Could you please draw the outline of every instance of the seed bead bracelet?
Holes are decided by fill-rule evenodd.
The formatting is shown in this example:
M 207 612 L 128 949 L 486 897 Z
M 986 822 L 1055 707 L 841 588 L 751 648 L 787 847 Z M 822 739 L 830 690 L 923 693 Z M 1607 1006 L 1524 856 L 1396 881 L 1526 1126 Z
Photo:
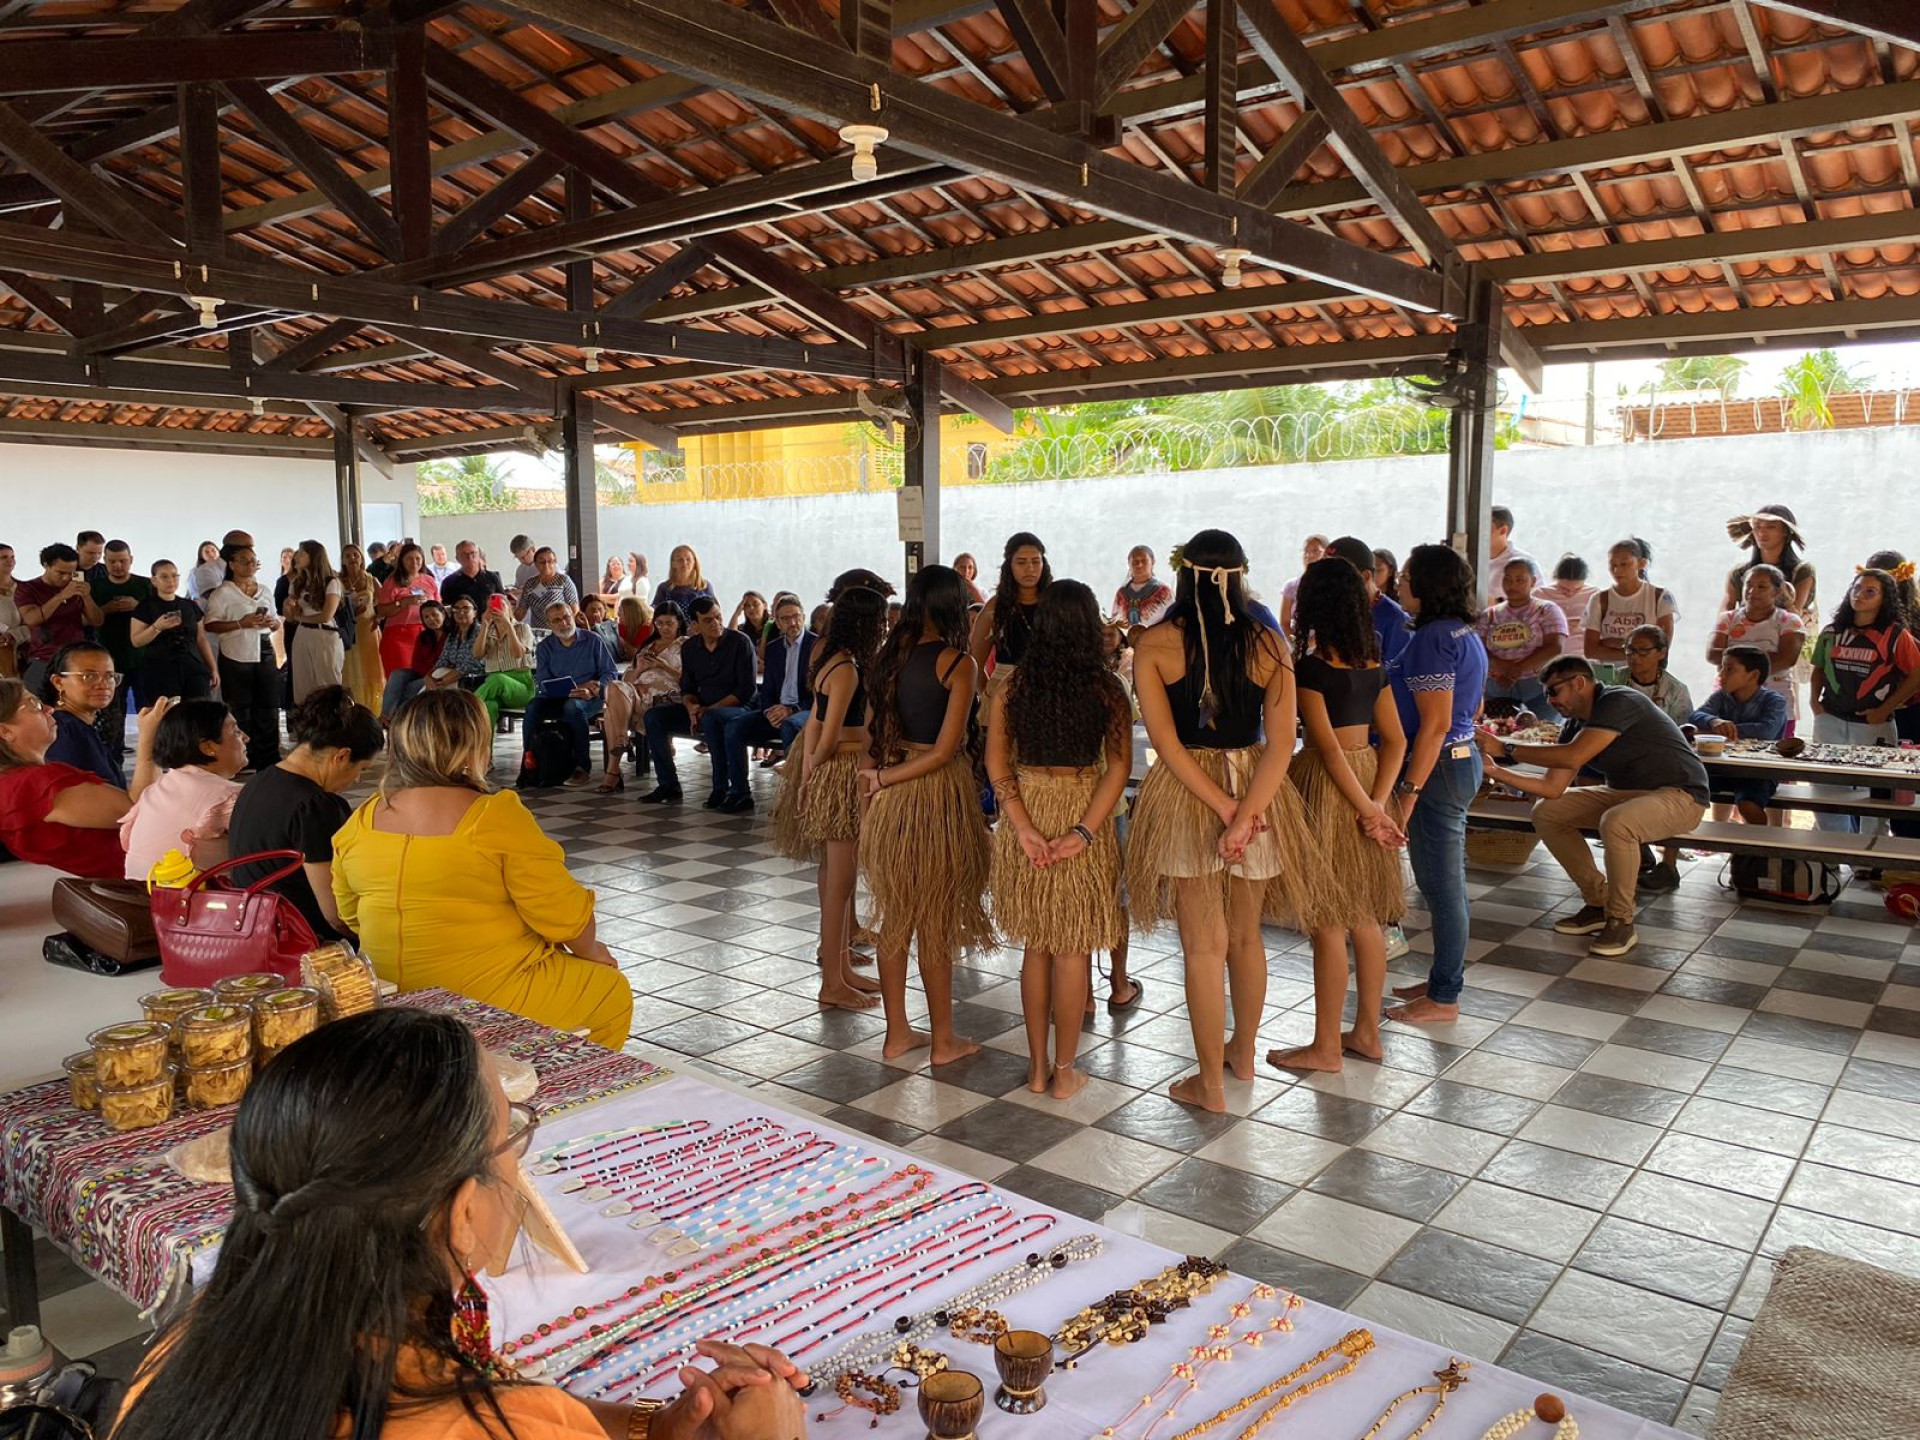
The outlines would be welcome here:
M 955 1236 L 977 1235 L 967 1222 L 995 1214 L 1000 1224 L 1010 1223 L 1014 1213 L 990 1198 L 978 1210 L 920 1224 L 890 1238 L 885 1247 L 831 1270 L 800 1291 L 753 1303 L 770 1288 L 770 1282 L 746 1293 L 723 1297 L 671 1316 L 667 1328 L 647 1335 L 644 1349 L 639 1337 L 621 1341 L 593 1355 L 574 1373 L 574 1385 L 594 1387 L 588 1392 L 602 1398 L 631 1376 L 628 1389 L 638 1389 L 639 1373 L 661 1356 L 720 1332 L 738 1338 L 765 1328 L 767 1323 L 785 1323 L 776 1317 L 828 1303 L 843 1291 L 858 1287 L 872 1274 L 939 1262 L 943 1248 L 953 1246 Z M 840 1261 L 846 1252 L 845 1247 L 829 1251 L 777 1279 L 781 1282 L 798 1281 Z
M 1431 1395 L 1435 1397 L 1425 1418 L 1405 1436 L 1403 1440 L 1418 1440 L 1437 1421 L 1453 1391 L 1468 1383 L 1467 1371 L 1471 1368 L 1470 1363 L 1454 1358 L 1444 1370 L 1434 1372 L 1434 1382 L 1413 1388 L 1395 1397 L 1361 1439 L 1373 1440 L 1386 1425 L 1389 1418 L 1403 1401 L 1422 1395 Z
M 645 1192 L 648 1198 L 646 1212 L 667 1220 L 691 1213 L 704 1203 L 721 1198 L 742 1187 L 790 1171 L 816 1157 L 839 1148 L 832 1143 L 818 1138 L 806 1144 L 757 1158 L 746 1164 L 696 1173 L 663 1194 L 644 1173 L 621 1182 L 591 1187 L 582 1193 L 589 1204 L 617 1195 L 625 1199 Z M 561 1188 L 567 1194 L 571 1182 Z
M 1240 1436 L 1238 1440 L 1252 1440 L 1276 1414 L 1314 1391 L 1350 1374 L 1376 1345 L 1370 1331 L 1360 1329 L 1348 1332 L 1337 1344 L 1326 1348 L 1277 1380 L 1176 1436 L 1173 1440 L 1194 1440 L 1259 1404 L 1278 1396 Z M 1343 1363 L 1308 1380 L 1303 1379 L 1336 1357 L 1344 1357 Z
M 749 1146 L 777 1142 L 788 1137 L 787 1128 L 768 1119 L 737 1121 L 715 1132 L 708 1121 L 687 1122 L 679 1135 L 661 1137 L 680 1140 L 674 1147 L 645 1157 L 645 1162 L 652 1171 L 674 1172 L 700 1163 L 707 1156 Z M 571 1146 L 540 1152 L 534 1164 L 553 1167 L 553 1171 L 538 1170 L 534 1173 L 597 1169 L 603 1163 L 634 1165 L 634 1160 L 621 1161 L 617 1143 L 626 1132 L 609 1132 L 611 1138 L 594 1147 L 575 1153 Z
M 824 1222 L 842 1211 L 841 1218 L 861 1215 L 862 1207 L 877 1202 L 892 1203 L 887 1198 L 895 1191 L 904 1191 L 894 1199 L 913 1197 L 932 1184 L 932 1174 L 920 1167 L 911 1164 L 870 1189 L 849 1195 L 832 1205 L 792 1217 L 756 1235 L 741 1237 L 726 1249 L 682 1269 L 657 1276 L 649 1276 L 615 1296 L 593 1305 L 576 1306 L 573 1311 L 540 1325 L 502 1346 L 502 1353 L 510 1357 L 591 1318 L 595 1314 L 636 1299 L 663 1284 L 671 1284 L 693 1272 L 764 1243 L 774 1235 L 796 1225 Z
M 740 1144 L 724 1146 L 713 1140 L 688 1149 L 698 1151 L 672 1160 L 677 1151 L 658 1157 L 617 1157 L 582 1168 L 571 1169 L 571 1176 L 561 1187 L 567 1193 L 587 1186 L 620 1184 L 627 1189 L 636 1181 L 668 1190 L 748 1167 L 755 1160 L 774 1153 L 787 1153 L 805 1143 L 795 1137 L 780 1133 L 752 1138 Z
M 877 1428 L 881 1417 L 892 1414 L 901 1408 L 901 1392 L 899 1387 L 878 1377 L 856 1372 L 840 1376 L 836 1382 L 836 1392 L 843 1403 L 839 1410 L 817 1413 L 816 1420 L 825 1421 L 841 1413 L 849 1406 L 872 1412 L 868 1428 Z
M 625 1337 L 641 1330 L 657 1328 L 662 1315 L 677 1308 L 684 1317 L 687 1307 L 703 1301 L 698 1313 L 734 1301 L 728 1292 L 751 1280 L 757 1287 L 790 1277 L 787 1268 L 811 1252 L 827 1246 L 852 1247 L 916 1224 L 933 1214 L 990 1194 L 984 1182 L 971 1182 L 926 1201 L 897 1201 L 845 1225 L 811 1228 L 788 1247 L 759 1253 L 688 1292 L 663 1291 L 634 1313 L 596 1328 L 598 1332 L 562 1348 L 571 1353 L 591 1347 L 598 1351 L 590 1358 L 597 1361 L 624 1343 Z M 570 1360 L 567 1369 L 579 1362 Z
M 1557 1396 L 1547 1393 L 1537 1397 L 1532 1408 L 1513 1412 L 1494 1422 L 1483 1434 L 1480 1440 L 1509 1440 L 1536 1419 L 1554 1426 L 1552 1440 L 1578 1440 L 1578 1426 L 1562 1400 Z
M 844 1236 L 886 1232 L 897 1221 L 907 1223 L 925 1203 L 920 1193 L 931 1179 L 916 1178 L 907 1194 L 882 1194 L 809 1226 L 778 1244 L 738 1244 L 729 1248 L 746 1253 L 723 1270 L 693 1282 L 693 1275 L 705 1267 L 705 1261 L 653 1277 L 637 1287 L 644 1294 L 663 1285 L 692 1283 L 688 1291 L 664 1290 L 633 1308 L 593 1323 L 583 1335 L 559 1339 L 535 1352 L 526 1368 L 536 1375 L 552 1375 L 579 1365 L 587 1352 L 608 1352 L 618 1340 L 647 1321 L 661 1306 L 694 1301 L 766 1272 Z M 620 1296 L 613 1306 L 632 1304 L 631 1296 Z
M 888 1162 L 878 1157 L 853 1160 L 828 1156 L 817 1165 L 793 1174 L 777 1184 L 774 1178 L 717 1202 L 648 1234 L 649 1241 L 679 1250 L 681 1241 L 697 1250 L 710 1248 L 743 1233 L 772 1224 L 779 1217 L 819 1204 L 820 1198 L 847 1185 L 863 1183 L 876 1171 L 884 1171 Z M 635 1229 L 642 1222 L 628 1221 Z M 613 1212 L 611 1205 L 603 1214 Z
M 590 1134 L 565 1143 L 545 1148 L 530 1156 L 529 1173 L 554 1173 L 571 1162 L 595 1156 L 617 1146 L 621 1149 L 643 1148 L 685 1135 L 703 1133 L 711 1129 L 711 1121 L 702 1119 L 665 1122 L 654 1125 Z M 553 1170 L 542 1169 L 551 1165 Z
M 914 1315 L 900 1315 L 888 1326 L 860 1335 L 818 1362 L 807 1364 L 808 1373 L 816 1379 L 830 1378 L 844 1371 L 880 1369 L 891 1350 L 902 1342 L 919 1344 L 947 1325 L 953 1310 L 971 1306 L 999 1307 L 1017 1295 L 1043 1283 L 1068 1266 L 1094 1260 L 1104 1251 L 1103 1240 L 1096 1234 L 1085 1234 L 1073 1237 L 1051 1251 L 1029 1253 L 1023 1261 L 985 1279 L 933 1309 Z
M 844 1334 L 915 1293 L 947 1281 L 976 1262 L 1029 1244 L 1056 1222 L 1052 1215 L 1022 1216 L 997 1203 L 980 1211 L 981 1220 L 957 1230 L 945 1226 L 926 1238 L 912 1237 L 895 1243 L 883 1255 L 856 1262 L 826 1276 L 814 1286 L 791 1296 L 777 1298 L 739 1316 L 728 1316 L 722 1330 L 737 1343 L 839 1299 L 835 1308 L 764 1342 L 795 1360 L 819 1345 Z M 658 1354 L 671 1356 L 678 1339 L 666 1344 L 666 1335 L 686 1336 L 681 1354 L 644 1379 L 626 1387 L 632 1393 L 642 1393 L 668 1377 L 693 1356 L 697 1341 L 713 1333 L 713 1327 L 679 1323 L 651 1348 Z M 861 1272 L 881 1269 L 879 1283 L 860 1289 L 868 1277 Z M 794 1342 L 816 1331 L 823 1331 L 819 1338 L 803 1346 Z M 878 1259 L 897 1255 L 899 1263 L 881 1268 Z M 606 1398 L 623 1398 L 612 1390 Z

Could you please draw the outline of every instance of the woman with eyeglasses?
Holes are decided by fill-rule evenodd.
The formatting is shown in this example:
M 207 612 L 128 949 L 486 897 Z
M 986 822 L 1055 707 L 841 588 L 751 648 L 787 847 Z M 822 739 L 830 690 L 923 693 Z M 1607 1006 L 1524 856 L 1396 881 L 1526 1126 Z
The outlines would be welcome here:
M 120 678 L 106 649 L 91 642 L 80 642 L 63 647 L 51 662 L 42 699 L 50 705 L 57 732 L 47 758 L 99 776 L 109 784 L 125 789 L 128 782 L 122 765 L 114 759 L 95 727 L 99 714 L 111 703 Z
M 81 769 L 49 756 L 57 734 L 54 713 L 18 679 L 0 679 L 0 842 L 17 858 L 88 878 L 120 878 L 124 864 L 118 829 L 132 803 L 132 795 L 93 770 Z M 152 760 L 155 732 L 171 703 L 163 698 L 140 714 L 133 793 L 145 790 L 157 773 Z
M 203 1436 L 273 1436 L 283 1440 L 488 1440 L 507 1435 L 519 1440 L 801 1440 L 807 1431 L 798 1369 L 774 1350 L 703 1340 L 698 1351 L 715 1368 L 680 1368 L 681 1394 L 666 1404 L 621 1405 L 577 1399 L 554 1386 L 521 1379 L 497 1353 L 481 1272 L 499 1271 L 514 1252 L 529 1202 L 520 1163 L 538 1134 L 533 1111 L 507 1103 L 494 1062 L 464 1024 L 450 1017 L 395 1006 L 343 1019 L 299 1040 L 262 1071 L 234 1114 L 230 1149 L 234 1208 L 213 1274 L 187 1310 L 160 1335 L 124 1403 L 111 1440 L 196 1440 Z
M 405 991 L 442 987 L 559 1029 L 586 1029 L 594 1043 L 617 1050 L 629 1039 L 633 1005 L 632 989 L 609 949 L 595 937 L 595 893 L 571 877 L 560 844 L 547 837 L 515 792 L 494 792 L 487 778 L 492 762 L 492 733 L 482 701 L 462 689 L 423 690 L 398 711 L 390 728 L 390 760 L 378 794 L 355 810 L 333 837 L 332 895 L 344 926 L 356 933 L 379 974 Z

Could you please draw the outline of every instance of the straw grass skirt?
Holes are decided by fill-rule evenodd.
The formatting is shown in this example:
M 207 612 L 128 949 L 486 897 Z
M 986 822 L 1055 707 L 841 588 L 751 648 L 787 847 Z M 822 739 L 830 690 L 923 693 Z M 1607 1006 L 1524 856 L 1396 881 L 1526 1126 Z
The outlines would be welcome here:
M 848 748 L 819 764 L 810 778 L 801 782 L 801 758 L 795 757 L 781 773 L 781 792 L 776 803 L 774 822 L 775 843 L 783 853 L 797 860 L 818 861 L 827 842 L 851 842 L 858 839 L 861 821 L 858 772 L 861 757 L 858 749 Z
M 1154 764 L 1143 781 L 1132 810 L 1126 861 L 1129 917 L 1135 930 L 1148 931 L 1176 915 L 1176 880 L 1218 876 L 1223 898 L 1229 877 L 1263 886 L 1262 912 L 1268 920 L 1303 931 L 1334 922 L 1327 870 L 1315 851 L 1298 790 L 1283 783 L 1266 813 L 1267 828 L 1254 836 L 1240 862 L 1229 867 L 1216 848 L 1226 828 L 1215 812 L 1183 785 L 1164 761 Z M 1238 750 L 1193 749 L 1189 753 L 1205 772 L 1232 795 L 1245 794 L 1265 747 L 1258 744 Z
M 1125 916 L 1119 904 L 1120 848 L 1112 818 L 1095 832 L 1092 845 L 1073 859 L 1042 869 L 1035 866 L 1022 848 L 1011 824 L 1003 818 L 993 837 L 991 888 L 994 920 L 1005 942 L 1062 956 L 1112 950 L 1125 935 Z M 1088 769 L 1071 776 L 1017 768 L 1020 797 L 1037 831 L 1050 840 L 1066 835 L 1079 820 L 1099 780 L 1098 770 Z
M 1289 768 L 1289 779 L 1300 794 L 1314 846 L 1324 862 L 1331 883 L 1329 896 L 1337 916 L 1331 923 L 1350 928 L 1398 923 L 1405 913 L 1405 884 L 1399 852 L 1379 845 L 1360 830 L 1354 810 L 1333 779 L 1320 752 L 1309 748 L 1296 754 Z M 1377 753 L 1368 745 L 1343 752 L 1363 788 L 1371 791 L 1377 772 Z
M 989 871 L 989 838 L 971 765 L 963 753 L 927 775 L 882 789 L 873 797 L 861 828 L 860 865 L 872 895 L 871 925 L 884 949 L 918 935 L 922 960 L 937 961 L 993 946 L 996 938 L 985 908 Z

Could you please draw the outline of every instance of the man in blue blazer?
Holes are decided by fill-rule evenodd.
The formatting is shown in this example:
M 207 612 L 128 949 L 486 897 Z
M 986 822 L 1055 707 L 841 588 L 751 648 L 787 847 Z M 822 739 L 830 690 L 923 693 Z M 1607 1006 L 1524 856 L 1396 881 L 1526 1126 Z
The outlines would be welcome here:
M 777 744 L 788 747 L 809 719 L 813 703 L 809 674 L 815 638 L 806 628 L 807 612 L 796 597 L 786 594 L 777 601 L 774 617 L 779 633 L 767 643 L 764 656 L 764 675 L 751 707 L 733 707 L 708 711 L 702 725 L 711 751 L 722 760 L 715 768 L 725 778 L 727 795 L 718 808 L 725 814 L 752 812 L 754 803 L 748 788 L 748 747 Z

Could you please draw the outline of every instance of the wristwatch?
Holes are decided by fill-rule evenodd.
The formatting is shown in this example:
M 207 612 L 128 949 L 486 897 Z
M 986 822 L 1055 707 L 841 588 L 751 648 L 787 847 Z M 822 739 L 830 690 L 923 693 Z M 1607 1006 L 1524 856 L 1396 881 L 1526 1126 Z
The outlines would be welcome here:
M 653 1419 L 665 1407 L 666 1401 L 656 1400 L 638 1400 L 630 1413 L 625 1440 L 649 1440 Z
M 1421 793 L 1423 787 L 1415 785 L 1404 777 L 1395 784 L 1394 794 L 1405 797 L 1414 797 Z

